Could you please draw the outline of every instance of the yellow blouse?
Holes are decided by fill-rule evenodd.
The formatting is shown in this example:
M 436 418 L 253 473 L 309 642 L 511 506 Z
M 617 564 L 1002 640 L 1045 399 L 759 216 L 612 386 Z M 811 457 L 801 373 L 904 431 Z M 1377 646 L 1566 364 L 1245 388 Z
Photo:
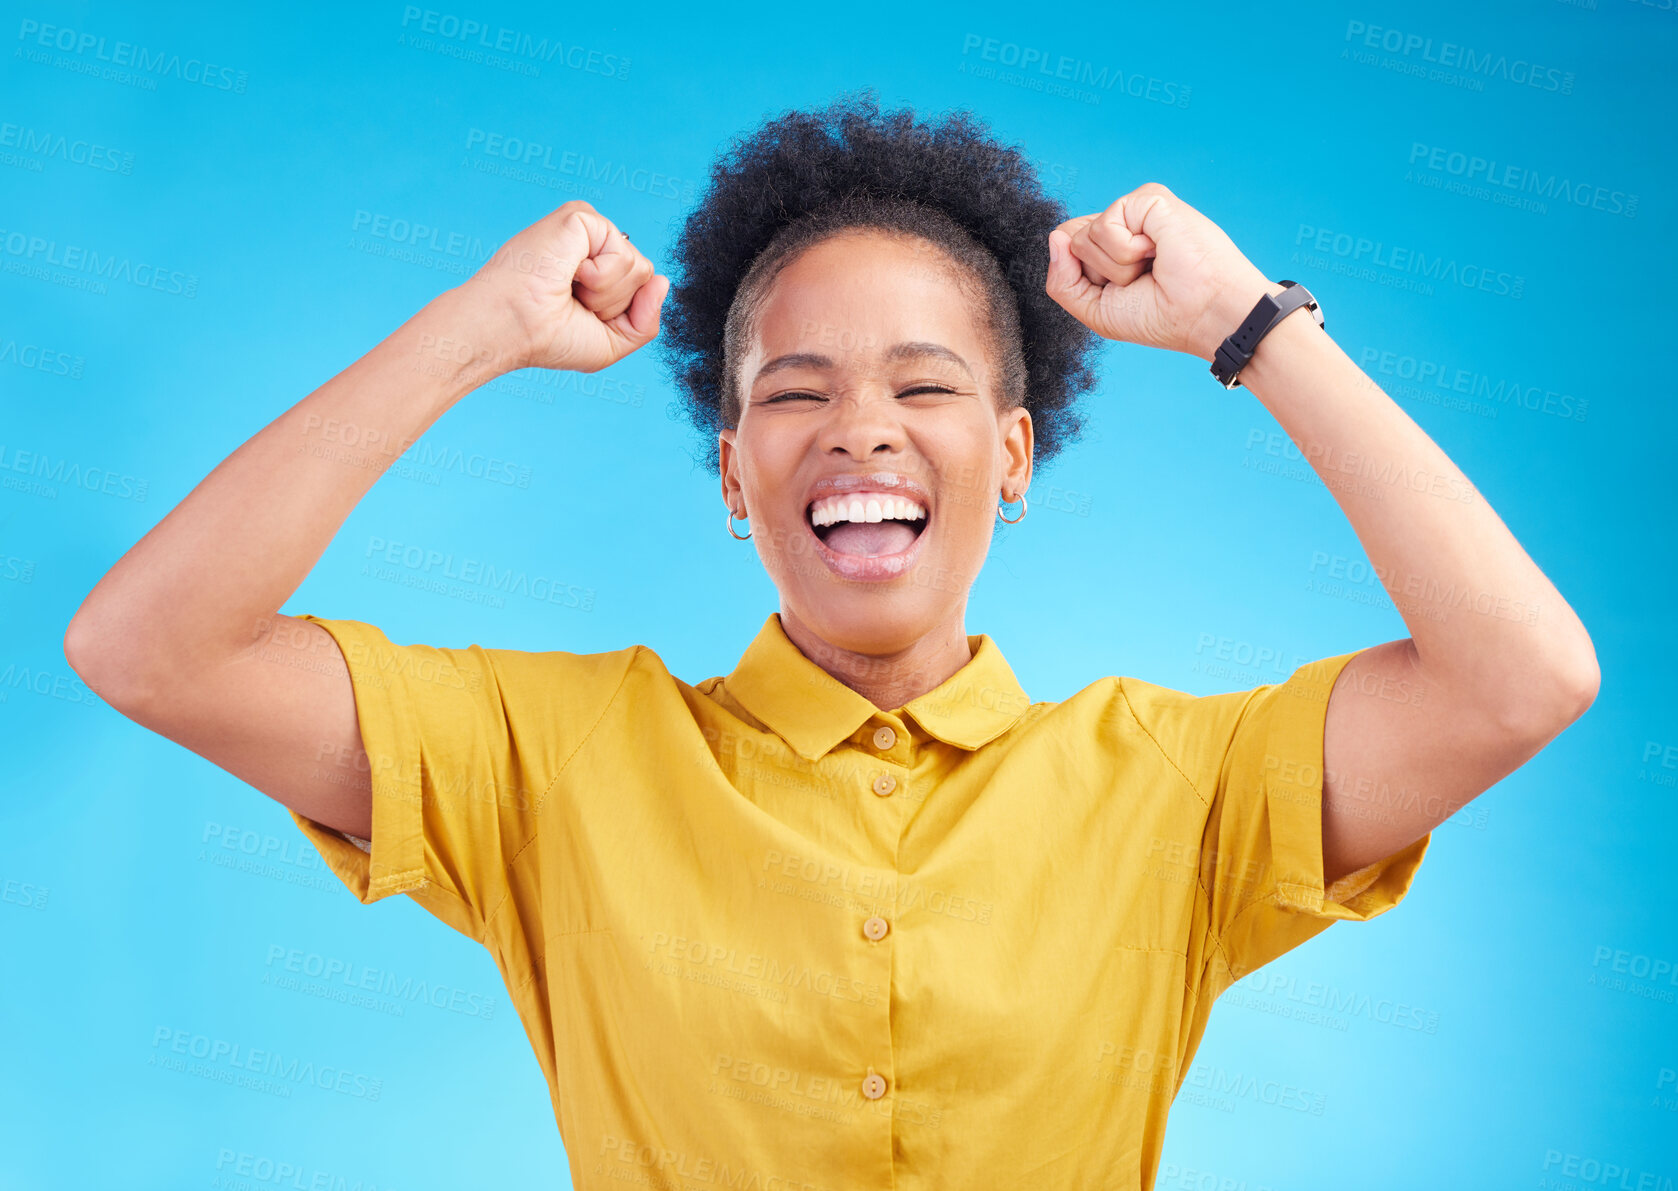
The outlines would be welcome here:
M 1320 814 L 1325 704 L 1349 653 L 1302 665 L 1285 683 L 1198 697 L 1132 678 L 1102 677 L 1061 703 L 1031 703 L 989 635 L 968 636 L 973 660 L 937 688 L 887 712 L 823 672 L 789 640 L 772 613 L 731 674 L 688 685 L 644 645 L 595 654 L 393 645 L 376 626 L 318 618 L 348 660 L 373 783 L 371 854 L 295 811 L 292 818 L 363 904 L 402 892 L 494 956 L 546 1078 L 575 1187 L 641 1184 L 763 1191 L 1028 1187 L 1042 1191 L 1152 1187 L 1170 1109 L 1218 996 L 1235 981 L 1342 919 L 1364 922 L 1405 896 L 1431 835 L 1323 889 Z

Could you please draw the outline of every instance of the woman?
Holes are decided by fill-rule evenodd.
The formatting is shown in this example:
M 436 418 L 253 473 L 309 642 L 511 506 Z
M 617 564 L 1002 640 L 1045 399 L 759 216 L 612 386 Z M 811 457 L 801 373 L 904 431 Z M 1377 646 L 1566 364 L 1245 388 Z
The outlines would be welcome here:
M 1220 992 L 1337 920 L 1367 920 L 1403 898 L 1439 822 L 1538 751 L 1591 703 L 1598 682 L 1593 648 L 1576 616 L 1449 460 L 1335 345 L 1307 310 L 1276 321 L 1238 373 L 1328 482 L 1415 635 L 1304 665 L 1284 683 L 1201 698 L 1131 678 L 1101 677 L 1063 703 L 1031 702 L 991 637 L 966 633 L 964 605 L 997 521 L 1023 519 L 1033 467 L 1073 437 L 1098 335 L 1212 359 L 1272 285 L 1203 214 L 1153 183 L 1075 219 L 1042 194 L 1027 160 L 962 114 L 930 125 L 862 97 L 770 122 L 725 154 L 675 250 L 682 272 L 661 343 L 697 426 L 711 433 L 731 536 L 752 541 L 781 598 L 731 674 L 688 685 L 643 644 L 597 654 L 395 645 L 367 623 L 278 613 L 383 467 L 477 384 L 521 366 L 599 371 L 657 337 L 669 283 L 613 223 L 584 202 L 567 203 L 230 456 L 103 578 L 68 628 L 73 666 L 109 703 L 277 798 L 362 903 L 402 892 L 491 951 L 546 1075 L 577 1187 L 644 1181 L 777 1187 L 1151 1187 L 1168 1115 Z M 1335 483 L 1349 457 L 1372 462 L 1375 482 Z

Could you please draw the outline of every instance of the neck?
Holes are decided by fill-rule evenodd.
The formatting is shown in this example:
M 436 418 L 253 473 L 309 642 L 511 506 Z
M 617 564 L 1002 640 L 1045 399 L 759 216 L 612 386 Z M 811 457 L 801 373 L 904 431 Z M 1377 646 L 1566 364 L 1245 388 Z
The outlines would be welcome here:
M 866 652 L 827 642 L 783 606 L 780 613 L 783 631 L 802 654 L 838 681 L 867 698 L 879 710 L 895 710 L 943 683 L 973 659 L 959 607 L 948 621 L 903 648 L 880 653 Z

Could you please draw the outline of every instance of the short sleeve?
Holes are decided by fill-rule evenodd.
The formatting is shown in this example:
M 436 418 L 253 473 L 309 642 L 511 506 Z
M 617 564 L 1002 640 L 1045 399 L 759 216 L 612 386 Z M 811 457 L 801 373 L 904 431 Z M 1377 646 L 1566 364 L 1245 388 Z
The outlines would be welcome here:
M 334 873 L 364 905 L 403 892 L 457 931 L 485 943 L 485 926 L 508 894 L 507 867 L 538 832 L 542 797 L 620 691 L 637 647 L 597 654 L 394 645 L 379 628 L 355 620 L 330 620 L 303 614 L 334 637 L 349 669 L 372 792 L 372 829 L 366 846 L 292 810 L 292 818 Z M 358 760 L 325 753 L 317 760 L 350 778 Z
M 1337 921 L 1366 921 L 1396 906 L 1407 893 L 1431 840 L 1431 834 L 1324 887 L 1322 808 L 1325 727 L 1329 700 L 1338 677 L 1358 650 L 1300 665 L 1285 682 L 1200 697 L 1132 679 L 1123 680 L 1127 699 L 1143 729 L 1187 785 L 1196 818 L 1182 822 L 1180 844 L 1191 855 L 1197 842 L 1198 908 L 1191 931 L 1192 954 L 1202 958 L 1200 1000 L 1205 1004 L 1239 979 L 1313 937 Z
M 1408 891 L 1431 840 L 1431 833 L 1390 855 L 1346 875 L 1325 889 L 1322 832 L 1325 727 L 1328 701 L 1340 672 L 1359 650 L 1301 665 L 1286 682 L 1207 699 L 1239 708 L 1212 785 L 1200 857 L 1200 878 L 1210 904 L 1209 929 L 1235 981 L 1306 941 L 1336 921 L 1366 921 L 1396 906 Z

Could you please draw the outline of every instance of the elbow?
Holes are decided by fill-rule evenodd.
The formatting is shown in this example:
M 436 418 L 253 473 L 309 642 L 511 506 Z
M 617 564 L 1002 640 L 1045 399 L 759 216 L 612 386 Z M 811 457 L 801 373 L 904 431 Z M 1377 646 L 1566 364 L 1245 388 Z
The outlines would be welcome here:
M 1596 661 L 1596 647 L 1587 640 L 1574 684 L 1574 699 L 1578 708 L 1574 713 L 1574 720 L 1583 715 L 1596 701 L 1596 694 L 1602 687 L 1602 669 Z
M 71 670 L 81 678 L 85 685 L 107 703 L 113 703 L 100 664 L 101 652 L 99 648 L 97 631 L 82 613 L 78 612 L 67 626 L 62 645 L 64 656 Z
M 1587 640 L 1583 648 L 1567 666 L 1556 668 L 1552 678 L 1541 684 L 1535 683 L 1518 693 L 1512 701 L 1505 704 L 1501 724 L 1508 734 L 1543 746 L 1579 719 L 1593 704 L 1600 688 L 1601 674 L 1594 650 Z
M 114 630 L 97 619 L 89 617 L 85 609 L 75 615 L 67 627 L 63 640 L 64 656 L 69 666 L 102 701 L 125 714 L 142 699 L 141 669 L 125 658 L 116 647 Z
M 1577 668 L 1568 687 L 1571 712 L 1565 723 L 1570 724 L 1582 716 L 1593 704 L 1600 688 L 1601 675 L 1594 648 L 1587 642 L 1581 663 Z
M 81 612 L 77 612 L 67 626 L 62 645 L 65 658 L 70 667 L 91 689 L 94 685 L 92 680 L 94 648 L 89 639 L 90 632 Z
M 1558 713 L 1563 717 L 1558 731 L 1579 719 L 1593 704 L 1600 687 L 1601 673 L 1594 647 L 1588 636 L 1581 633 L 1578 647 L 1571 652 L 1565 665 L 1557 668 Z

